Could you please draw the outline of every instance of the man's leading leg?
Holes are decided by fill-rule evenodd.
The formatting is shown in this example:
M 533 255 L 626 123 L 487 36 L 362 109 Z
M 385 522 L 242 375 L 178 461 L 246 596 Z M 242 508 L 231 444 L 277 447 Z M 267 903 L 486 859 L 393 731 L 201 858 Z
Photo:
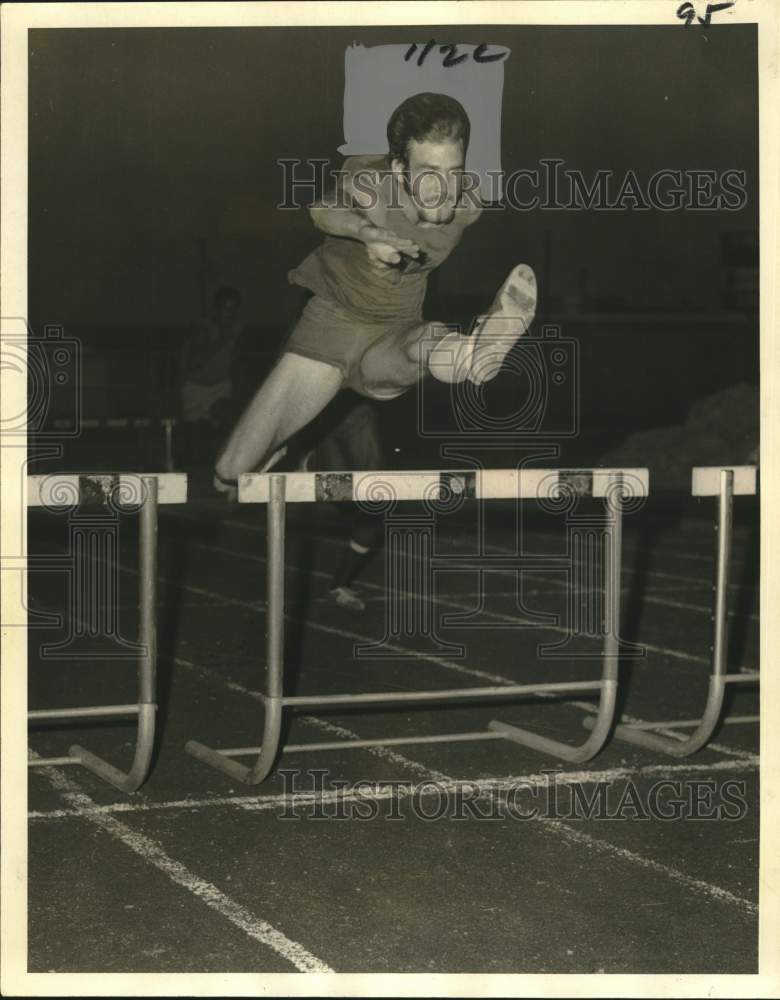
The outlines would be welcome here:
M 367 350 L 361 359 L 359 372 L 363 391 L 375 398 L 394 398 L 419 381 L 427 371 L 427 355 L 434 342 L 435 324 L 420 323 L 396 330 L 380 339 Z
M 240 474 L 252 470 L 276 448 L 317 416 L 342 387 L 344 380 L 341 370 L 335 366 L 298 354 L 288 352 L 283 355 L 260 387 L 242 415 L 218 458 L 215 471 L 220 480 L 229 482 L 237 479 Z
M 506 356 L 522 334 L 528 330 L 535 315 L 537 300 L 537 290 L 534 272 L 528 265 L 521 264 L 513 269 L 499 290 L 487 314 L 478 319 L 471 334 L 467 336 L 452 331 L 436 341 L 427 359 L 431 373 L 440 381 L 452 383 L 468 379 L 477 384 L 490 380 L 498 374 Z
M 420 323 L 381 339 L 368 350 L 362 359 L 360 369 L 363 385 L 371 395 L 392 397 L 394 389 L 412 386 L 429 372 L 438 380 L 449 383 L 463 382 L 467 379 L 478 384 L 491 379 L 497 375 L 509 350 L 530 326 L 536 310 L 536 281 L 532 269 L 526 265 L 518 265 L 511 272 L 500 288 L 487 314 L 478 319 L 470 336 L 447 330 L 446 326 L 437 322 Z

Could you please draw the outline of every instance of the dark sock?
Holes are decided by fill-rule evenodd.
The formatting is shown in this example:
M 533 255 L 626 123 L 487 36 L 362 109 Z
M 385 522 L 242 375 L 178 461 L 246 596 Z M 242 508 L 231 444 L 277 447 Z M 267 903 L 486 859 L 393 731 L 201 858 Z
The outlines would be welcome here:
M 331 585 L 332 589 L 340 587 L 349 587 L 373 555 L 383 529 L 383 520 L 378 517 L 363 515 L 356 519 L 350 540 L 347 545 L 333 576 Z
M 351 539 L 345 549 L 331 582 L 331 589 L 342 587 L 349 587 L 363 566 L 368 560 L 373 550 L 362 546 Z

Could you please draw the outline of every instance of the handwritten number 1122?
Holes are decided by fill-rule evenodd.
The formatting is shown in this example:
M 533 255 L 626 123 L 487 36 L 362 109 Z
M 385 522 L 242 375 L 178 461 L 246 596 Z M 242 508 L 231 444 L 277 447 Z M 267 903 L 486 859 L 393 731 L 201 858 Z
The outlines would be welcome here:
M 457 54 L 457 44 L 444 44 L 439 46 L 439 52 L 446 55 L 442 62 L 443 67 L 448 68 L 460 64 L 469 58 L 468 53 Z M 482 43 L 473 50 L 472 58 L 478 63 L 489 63 L 499 61 L 505 58 L 507 53 L 503 52 L 488 54 L 488 44 Z M 420 67 L 430 52 L 436 45 L 435 40 L 430 40 L 421 50 L 416 64 Z M 408 62 L 419 47 L 414 42 L 405 53 L 404 60 Z

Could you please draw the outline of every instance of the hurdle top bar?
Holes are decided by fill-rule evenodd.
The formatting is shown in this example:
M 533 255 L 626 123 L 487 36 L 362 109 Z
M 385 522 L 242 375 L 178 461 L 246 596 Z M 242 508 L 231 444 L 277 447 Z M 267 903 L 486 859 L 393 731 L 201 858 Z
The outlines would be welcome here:
M 492 469 L 457 471 L 370 471 L 313 473 L 309 472 L 284 473 L 286 484 L 285 499 L 291 502 L 345 501 L 372 502 L 423 500 L 433 501 L 459 496 L 469 499 L 559 499 L 562 495 L 573 494 L 581 496 L 604 497 L 621 482 L 623 495 L 627 497 L 647 496 L 649 491 L 649 474 L 647 468 L 625 469 L 585 469 L 563 470 L 521 469 Z M 272 473 L 246 473 L 239 477 L 239 503 L 268 504 Z
M 90 503 L 106 503 L 110 498 L 114 504 L 138 504 L 143 497 L 143 479 L 156 478 L 158 485 L 158 503 L 163 504 L 185 503 L 187 499 L 187 475 L 183 473 L 122 473 L 60 474 L 32 475 L 27 477 L 27 507 L 64 507 Z
M 757 491 L 757 466 L 714 466 L 712 467 L 694 467 L 692 471 L 692 487 L 691 491 L 693 496 L 714 496 L 720 493 L 722 471 L 731 471 L 733 475 L 733 495 L 755 495 Z

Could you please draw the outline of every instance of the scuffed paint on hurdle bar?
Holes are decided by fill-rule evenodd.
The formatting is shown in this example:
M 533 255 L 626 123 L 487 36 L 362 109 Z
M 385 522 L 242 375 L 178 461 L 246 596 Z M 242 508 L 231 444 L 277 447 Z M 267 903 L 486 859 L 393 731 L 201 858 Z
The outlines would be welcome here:
M 177 504 L 187 502 L 187 476 L 183 473 L 124 473 L 66 474 L 52 473 L 45 475 L 27 476 L 27 506 L 54 508 L 90 502 L 106 502 L 112 495 L 116 503 L 136 503 L 143 497 L 143 479 L 155 478 L 158 483 L 158 504 Z
M 729 471 L 733 472 L 733 495 L 755 495 L 757 491 L 757 466 L 714 466 L 712 467 L 694 467 L 692 471 L 692 487 L 691 492 L 693 496 L 717 496 L 721 489 L 721 471 Z
M 649 474 L 646 468 L 621 469 L 576 469 L 570 470 L 528 469 L 489 469 L 483 470 L 334 472 L 326 473 L 297 472 L 285 473 L 287 502 L 347 501 L 374 502 L 447 499 L 451 496 L 463 496 L 468 499 L 554 499 L 565 493 L 602 498 L 608 495 L 611 483 L 620 478 L 624 494 L 631 497 L 648 496 Z M 239 476 L 239 502 L 268 504 L 271 473 L 246 473 Z

